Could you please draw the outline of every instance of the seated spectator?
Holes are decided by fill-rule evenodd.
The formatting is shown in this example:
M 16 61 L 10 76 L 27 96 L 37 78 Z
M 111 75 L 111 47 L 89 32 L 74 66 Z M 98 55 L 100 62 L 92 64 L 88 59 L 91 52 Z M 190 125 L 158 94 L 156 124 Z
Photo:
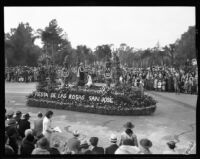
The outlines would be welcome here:
M 133 133 L 132 128 L 133 130 L 134 126 L 131 122 L 127 122 L 124 126 L 126 130 L 121 134 L 120 144 L 118 145 L 123 145 L 124 140 L 127 139 L 131 139 L 132 141 L 132 145 L 134 146 L 138 146 L 137 136 Z
M 68 145 L 67 143 L 68 150 L 67 148 L 67 153 L 78 154 L 80 149 L 80 140 L 78 139 L 79 135 L 79 133 L 76 129 L 73 133 L 73 137 L 68 140 Z
M 132 140 L 131 139 L 127 139 L 127 137 L 123 142 L 123 143 L 115 152 L 115 154 L 139 154 L 140 150 L 137 146 L 133 146 L 132 144 Z
M 98 145 L 98 138 L 96 137 L 91 137 L 89 141 L 90 141 L 91 148 L 92 154 L 104 154 L 104 149 L 101 147 L 96 146 Z
M 34 136 L 32 134 L 28 133 L 28 135 L 27 133 L 25 137 L 22 141 L 22 144 L 20 150 L 21 154 L 31 154 L 34 148 L 35 148 L 34 143 Z
M 30 122 L 28 121 L 30 117 L 31 116 L 27 113 L 25 114 L 24 114 L 23 118 L 25 119 L 23 119 L 19 122 L 19 126 L 18 130 L 21 137 L 24 138 L 25 136 L 25 131 L 26 129 L 30 129 Z
M 7 134 L 5 132 L 5 155 L 14 155 L 15 154 L 13 149 L 9 144 L 9 138 Z
M 111 145 L 106 148 L 105 149 L 105 154 L 114 154 L 116 150 L 117 150 L 119 146 L 117 144 L 117 136 L 113 134 L 111 134 L 110 139 Z
M 175 149 L 176 147 L 176 142 L 172 141 L 168 142 L 167 141 L 167 145 L 169 149 L 163 152 L 163 154 L 178 154 Z
M 32 154 L 50 154 L 49 150 L 48 152 L 49 146 L 49 142 L 47 138 L 45 137 L 43 137 L 37 141 L 37 146 L 32 152 Z
M 90 149 L 89 151 L 89 145 L 87 141 L 85 139 L 80 145 L 80 153 L 78 154 L 91 154 L 92 153 Z
M 50 153 L 51 154 L 60 154 L 59 150 L 58 149 L 60 146 L 59 141 L 55 140 L 57 141 L 53 141 L 55 142 L 51 145 L 53 146 L 48 149 L 48 150 Z
M 35 136 L 38 136 L 42 134 L 43 128 L 43 115 L 40 111 L 37 115 L 37 119 L 35 120 L 34 121 L 34 127 L 33 131 Z
M 150 152 L 150 147 L 152 147 L 152 142 L 148 139 L 141 139 L 140 142 L 141 147 L 140 150 L 140 154 L 152 154 L 151 150 Z

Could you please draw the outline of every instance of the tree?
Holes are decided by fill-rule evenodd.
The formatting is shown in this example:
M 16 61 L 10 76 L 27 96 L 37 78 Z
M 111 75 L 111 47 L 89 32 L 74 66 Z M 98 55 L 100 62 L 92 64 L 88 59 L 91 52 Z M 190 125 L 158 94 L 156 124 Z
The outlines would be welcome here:
M 39 34 L 44 45 L 43 44 L 43 49 L 45 52 L 47 54 L 51 56 L 53 60 L 53 62 L 59 65 L 62 65 L 63 63 L 64 58 L 66 55 L 71 56 L 72 52 L 72 49 L 71 44 L 65 36 L 65 35 L 62 28 L 58 26 L 57 21 L 58 20 L 54 19 L 50 21 L 49 24 L 44 30 L 40 29 L 37 30 L 38 34 Z
M 29 25 L 29 23 L 23 24 L 25 23 L 20 23 L 17 28 L 15 28 L 11 29 L 10 33 L 6 33 L 5 36 L 5 57 L 7 58 L 7 62 L 8 66 L 25 65 L 32 66 L 36 66 L 37 64 L 37 60 L 41 53 L 41 49 L 37 46 L 34 43 L 35 37 L 33 34 L 33 30 Z
M 170 59 L 171 63 L 171 65 L 174 65 L 175 59 L 176 50 L 176 46 L 175 43 L 173 44 L 169 44 L 169 46 L 166 46 L 163 48 L 165 53 L 166 53 L 166 57 L 167 55 Z
M 192 60 L 190 59 L 196 58 L 196 41 L 195 37 L 196 35 L 196 31 L 195 26 L 190 26 L 188 29 L 188 31 L 182 34 L 181 37 L 181 38 L 177 43 L 176 49 L 177 55 L 175 61 L 176 59 L 176 63 L 178 63 L 180 65 L 184 65 L 187 59 Z
M 108 58 L 111 58 L 112 55 L 110 45 L 106 44 L 107 45 L 103 45 L 97 46 L 95 49 L 95 53 L 94 51 L 96 58 L 97 56 L 97 60 L 99 61 L 101 61 L 105 62 L 108 56 Z

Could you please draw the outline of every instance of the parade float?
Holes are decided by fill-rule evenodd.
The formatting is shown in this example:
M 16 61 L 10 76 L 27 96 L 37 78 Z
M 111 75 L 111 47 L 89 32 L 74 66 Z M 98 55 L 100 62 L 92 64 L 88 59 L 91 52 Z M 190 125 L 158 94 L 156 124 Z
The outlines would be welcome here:
M 60 87 L 56 82 L 56 70 L 53 63 L 47 58 L 48 64 L 41 63 L 39 71 L 39 79 L 36 91 L 27 96 L 27 105 L 29 106 L 42 108 L 61 109 L 73 111 L 92 113 L 110 115 L 149 115 L 155 112 L 156 108 L 156 101 L 150 96 L 144 94 L 141 89 L 127 84 L 120 84 L 119 79 L 120 73 L 119 60 L 116 55 L 112 63 L 110 59 L 107 59 L 105 71 L 106 86 L 97 86 L 94 84 L 87 86 L 84 81 L 84 71 L 83 64 L 80 64 L 77 75 L 77 84 L 69 86 L 68 84 L 70 80 L 70 70 L 65 60 L 62 71 L 62 79 L 63 83 Z M 111 87 L 111 82 L 115 82 L 114 86 Z

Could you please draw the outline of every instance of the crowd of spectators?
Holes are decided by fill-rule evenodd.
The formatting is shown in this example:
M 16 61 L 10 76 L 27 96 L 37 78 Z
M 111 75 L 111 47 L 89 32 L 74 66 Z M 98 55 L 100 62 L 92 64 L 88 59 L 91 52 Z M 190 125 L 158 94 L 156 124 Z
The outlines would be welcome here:
M 14 114 L 13 110 L 6 113 L 6 109 L 5 112 L 5 155 L 12 155 L 19 154 L 17 155 L 30 154 L 42 154 L 46 155 L 53 154 L 154 154 L 151 150 L 152 145 L 153 145 L 152 141 L 146 138 L 142 138 L 138 143 L 137 135 L 133 132 L 134 125 L 130 122 L 124 123 L 124 130 L 121 134 L 120 138 L 118 139 L 116 134 L 110 134 L 110 144 L 105 147 L 98 146 L 99 138 L 95 136 L 87 140 L 85 139 L 80 140 L 80 134 L 78 130 L 73 131 L 73 137 L 68 139 L 65 143 L 61 152 L 60 147 L 60 141 L 56 140 L 52 143 L 51 136 L 56 130 L 51 127 L 53 112 L 49 110 L 44 116 L 40 111 L 37 115 L 37 118 L 33 122 L 34 127 L 31 130 L 30 125 L 30 114 L 26 113 L 22 115 L 22 112 L 18 111 Z M 165 144 L 169 148 L 162 153 L 169 154 L 179 154 L 176 150 L 176 142 L 170 141 Z
M 21 66 L 17 66 L 15 67 L 6 67 L 5 70 L 5 80 L 9 82 L 36 82 L 37 80 L 38 75 L 38 71 L 37 67 Z
M 142 85 L 146 90 L 150 90 L 166 92 L 186 93 L 193 94 L 198 94 L 198 69 L 196 66 L 193 70 L 189 71 L 183 71 L 182 69 L 178 69 L 165 67 L 161 67 L 157 66 L 158 67 L 153 67 L 145 69 L 143 68 L 130 69 L 126 69 L 124 70 L 122 75 L 120 78 L 120 82 L 123 83 L 128 83 L 134 86 L 138 86 Z
M 122 74 L 120 77 L 120 82 L 130 84 L 134 86 L 138 87 L 142 86 L 144 89 L 149 90 L 159 91 L 166 92 L 187 93 L 192 94 L 198 94 L 198 68 L 196 67 L 189 71 L 183 71 L 183 69 L 176 69 L 171 67 L 159 66 L 153 66 L 155 67 L 143 68 L 126 68 L 122 69 Z M 18 66 L 16 67 L 7 67 L 5 70 L 5 77 L 6 81 L 13 82 L 36 82 L 38 79 L 38 73 L 39 68 L 37 67 Z M 85 67 L 85 72 L 90 72 L 93 82 L 101 83 L 101 82 L 105 83 L 103 67 Z M 61 78 L 62 74 L 62 67 L 56 66 L 57 79 Z M 73 81 L 75 81 L 76 76 L 78 68 L 74 67 L 70 69 L 74 76 Z M 87 74 L 86 77 L 87 79 Z

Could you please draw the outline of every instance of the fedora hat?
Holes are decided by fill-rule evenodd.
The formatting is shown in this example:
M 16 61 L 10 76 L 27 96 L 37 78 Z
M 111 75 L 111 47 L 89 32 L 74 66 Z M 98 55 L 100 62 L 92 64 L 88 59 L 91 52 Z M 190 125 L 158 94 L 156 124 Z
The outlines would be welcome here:
M 29 113 L 27 113 L 23 115 L 24 118 L 28 118 L 32 116 L 29 115 Z
M 167 145 L 171 147 L 176 147 L 176 142 L 174 141 L 170 141 L 166 143 L 168 144 Z
M 110 142 L 115 143 L 117 142 L 117 136 L 115 134 L 111 134 L 110 138 Z
M 23 113 L 21 111 L 17 111 L 16 114 L 16 116 L 21 115 Z
M 131 122 L 128 122 L 124 124 L 124 127 L 127 129 L 131 129 L 135 127 Z
M 140 144 L 141 146 L 149 148 L 152 147 L 152 142 L 148 139 L 145 138 L 140 140 Z
M 10 110 L 7 114 L 8 117 L 12 117 L 14 115 L 14 111 Z
M 74 131 L 73 132 L 74 137 L 75 136 L 79 136 L 79 132 L 80 131 L 76 130 Z
M 9 119 L 11 120 L 7 120 L 6 126 L 16 126 L 17 124 L 16 120 L 14 119 Z

